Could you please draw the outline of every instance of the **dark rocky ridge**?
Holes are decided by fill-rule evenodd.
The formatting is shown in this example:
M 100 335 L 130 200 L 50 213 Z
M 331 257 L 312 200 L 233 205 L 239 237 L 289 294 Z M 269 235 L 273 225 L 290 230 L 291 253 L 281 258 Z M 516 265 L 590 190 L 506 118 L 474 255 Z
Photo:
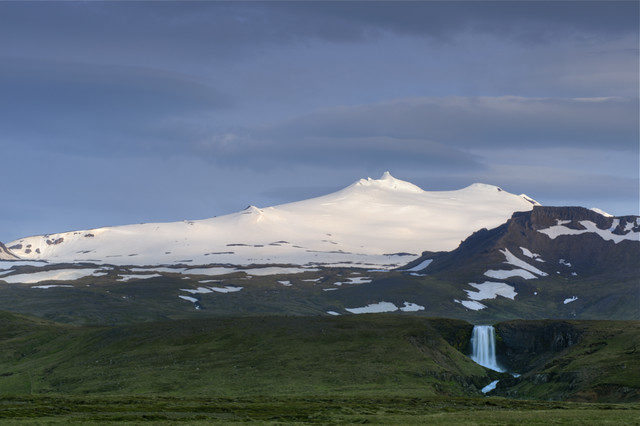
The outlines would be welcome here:
M 535 262 L 535 266 L 543 269 L 557 266 L 548 264 L 549 260 L 564 259 L 583 273 L 593 274 L 615 270 L 616 274 L 635 274 L 640 277 L 640 242 L 627 240 L 616 243 L 603 239 L 595 233 L 586 233 L 578 235 L 562 235 L 553 239 L 539 231 L 556 225 L 558 220 L 571 221 L 563 226 L 573 229 L 585 229 L 579 222 L 584 220 L 594 222 L 599 229 L 611 229 L 614 219 L 621 221 L 613 233 L 622 235 L 628 223 L 635 223 L 630 232 L 640 232 L 640 226 L 635 225 L 636 216 L 606 217 L 590 210 L 580 207 L 549 207 L 535 206 L 532 211 L 515 213 L 505 224 L 491 230 L 483 229 L 476 232 L 469 237 L 454 251 L 440 254 L 426 253 L 416 263 L 428 258 L 434 259 L 427 272 L 431 274 L 447 271 L 451 267 L 459 268 L 463 263 L 474 268 L 473 276 L 482 275 L 488 266 L 497 266 L 504 263 L 504 255 L 498 250 L 507 248 L 516 256 L 523 258 L 520 247 L 526 248 L 546 260 L 547 264 Z M 545 271 L 552 274 L 556 271 Z

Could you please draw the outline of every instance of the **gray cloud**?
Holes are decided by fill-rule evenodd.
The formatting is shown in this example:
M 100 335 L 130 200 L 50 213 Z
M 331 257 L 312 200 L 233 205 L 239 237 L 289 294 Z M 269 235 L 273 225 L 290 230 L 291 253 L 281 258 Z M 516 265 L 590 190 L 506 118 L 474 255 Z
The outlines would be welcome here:
M 3 129 L 3 139 L 12 143 L 28 143 L 48 149 L 62 149 L 97 154 L 112 154 L 150 151 L 177 148 L 165 146 L 167 142 L 159 131 L 167 120 L 205 110 L 212 111 L 228 108 L 231 104 L 229 97 L 212 88 L 183 76 L 159 70 L 49 61 L 20 60 L 13 58 L 4 58 L 0 74 L 0 113 Z
M 331 138 L 386 137 L 421 139 L 463 148 L 472 148 L 477 146 L 502 147 L 535 145 L 539 147 L 552 146 L 568 146 L 597 147 L 605 145 L 610 149 L 637 150 L 638 132 L 638 100 L 622 98 L 529 98 L 505 96 L 501 97 L 456 97 L 403 99 L 375 104 L 326 109 L 298 118 L 269 130 L 273 135 L 287 138 L 310 136 Z
M 0 4 L 0 34 L 11 35 L 2 48 L 10 50 L 28 44 L 30 49 L 44 51 L 56 48 L 57 55 L 73 52 L 91 56 L 108 56 L 116 53 L 147 56 L 167 51 L 185 55 L 214 53 L 235 56 L 239 49 L 253 49 L 256 44 L 304 42 L 313 39 L 335 42 L 354 42 L 374 38 L 389 33 L 453 41 L 458 35 L 472 33 L 508 37 L 526 44 L 553 43 L 559 39 L 569 37 L 584 41 L 637 33 L 638 3 L 622 1 L 570 1 L 556 2 L 538 1 L 374 2 L 77 2 L 25 3 L 11 2 Z M 40 28 L 36 34 L 31 28 Z
M 271 137 L 254 131 L 258 137 L 252 137 L 230 133 L 212 136 L 195 144 L 193 148 L 195 155 L 223 167 L 259 169 L 264 168 L 272 169 L 289 168 L 294 164 L 299 167 L 307 167 L 312 166 L 342 168 L 352 167 L 360 169 L 365 168 L 381 169 L 387 168 L 396 169 L 416 167 L 427 167 L 433 170 L 447 171 L 475 169 L 482 167 L 476 155 L 462 150 L 427 140 L 386 137 L 322 137 L 286 135 L 285 137 Z

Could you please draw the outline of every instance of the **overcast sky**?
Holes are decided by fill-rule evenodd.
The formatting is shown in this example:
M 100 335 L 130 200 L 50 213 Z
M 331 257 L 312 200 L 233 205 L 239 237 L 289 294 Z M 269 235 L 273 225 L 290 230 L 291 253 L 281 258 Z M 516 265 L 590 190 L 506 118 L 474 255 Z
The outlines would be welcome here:
M 516 194 L 525 193 L 543 204 L 597 207 L 616 215 L 639 214 L 639 3 L 635 1 L 503 2 L 0 2 L 0 146 L 2 157 L 0 240 L 6 242 L 22 236 L 121 224 L 199 219 L 235 212 L 251 204 L 264 207 L 326 194 L 369 176 L 377 178 L 386 170 L 427 190 L 455 190 L 476 182 L 491 183 Z

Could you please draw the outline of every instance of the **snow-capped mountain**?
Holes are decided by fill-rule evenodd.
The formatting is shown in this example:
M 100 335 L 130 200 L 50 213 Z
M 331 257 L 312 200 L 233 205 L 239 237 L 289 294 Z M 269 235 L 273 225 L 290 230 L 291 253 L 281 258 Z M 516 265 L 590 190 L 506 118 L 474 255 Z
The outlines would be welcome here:
M 222 264 L 247 265 L 254 264 L 341 265 L 390 268 L 400 266 L 416 258 L 424 251 L 446 251 L 455 249 L 461 241 L 479 229 L 496 227 L 511 217 L 514 212 L 531 210 L 537 203 L 525 195 L 513 195 L 493 185 L 477 184 L 455 191 L 424 191 L 416 185 L 394 178 L 387 172 L 379 179 L 362 179 L 339 191 L 325 196 L 266 208 L 251 206 L 244 211 L 209 219 L 167 223 L 155 223 L 101 228 L 21 238 L 6 244 L 10 253 L 24 260 L 41 260 L 53 263 L 86 262 L 117 265 Z

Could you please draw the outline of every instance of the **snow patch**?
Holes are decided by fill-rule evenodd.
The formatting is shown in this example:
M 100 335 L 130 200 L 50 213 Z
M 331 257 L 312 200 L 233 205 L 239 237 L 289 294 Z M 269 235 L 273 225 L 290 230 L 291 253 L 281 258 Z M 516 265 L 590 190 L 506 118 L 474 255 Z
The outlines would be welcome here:
M 577 296 L 573 296 L 573 297 L 565 299 L 563 302 L 563 304 L 567 304 L 572 302 L 578 299 L 578 297 Z
M 598 208 L 594 208 L 596 207 L 590 209 L 590 210 L 595 212 L 603 216 L 608 217 L 612 217 L 614 216 Z
M 397 311 L 398 307 L 394 304 L 390 302 L 378 302 L 380 303 L 370 304 L 364 307 L 352 308 L 345 308 L 345 310 L 354 314 L 375 313 L 392 312 Z
M 203 287 L 199 287 L 196 289 L 180 289 L 181 291 L 190 293 L 191 294 L 202 294 L 211 293 L 214 291 L 209 288 Z
M 15 268 L 17 266 L 33 266 L 38 267 L 47 265 L 46 264 L 46 263 L 42 261 L 0 261 L 0 270 L 11 270 Z
M 312 268 L 307 268 L 287 267 L 289 268 L 281 267 L 266 267 L 262 268 L 257 268 L 247 269 L 243 271 L 248 275 L 257 276 L 280 275 L 298 274 L 306 272 L 315 272 L 320 270 Z
M 72 288 L 74 286 L 70 285 L 41 285 L 37 286 L 31 286 L 31 288 L 44 289 L 54 288 L 57 287 L 68 287 Z
M 519 268 L 541 276 L 547 276 L 548 274 L 531 265 L 512 254 L 509 250 L 505 248 L 504 250 L 500 250 L 504 255 L 506 259 L 506 263 L 510 264 Z
M 425 309 L 425 307 L 414 303 L 408 302 L 404 302 L 404 306 L 400 308 L 401 311 L 406 312 L 415 312 L 420 311 Z
M 542 260 L 540 255 L 536 253 L 531 252 L 530 250 L 524 247 L 520 247 L 524 256 L 525 256 L 540 262 L 544 262 L 544 260 Z
M 217 287 L 209 287 L 212 291 L 220 293 L 228 293 L 237 292 L 241 291 L 244 287 L 238 286 L 224 286 L 223 288 Z
M 292 283 L 289 281 L 276 281 L 280 284 L 284 286 L 292 286 Z
M 427 259 L 416 265 L 408 269 L 403 269 L 400 271 L 405 272 L 417 272 L 422 270 L 428 267 L 433 261 L 433 259 Z
M 640 232 L 628 232 L 622 235 L 614 234 L 611 229 L 604 230 L 599 228 L 591 221 L 585 220 L 578 222 L 586 229 L 572 229 L 562 225 L 567 223 L 559 223 L 562 221 L 558 221 L 558 224 L 545 229 L 539 230 L 539 232 L 544 234 L 553 239 L 565 235 L 580 235 L 586 233 L 594 233 L 606 241 L 612 241 L 617 244 L 625 240 L 640 241 Z
M 531 273 L 523 269 L 516 269 L 512 270 L 489 270 L 484 273 L 484 275 L 491 278 L 500 279 L 507 279 L 513 277 L 520 277 L 526 279 L 536 279 L 537 277 Z
M 465 307 L 469 309 L 477 311 L 480 310 L 487 308 L 488 307 L 476 301 L 472 301 L 466 300 L 461 301 L 454 298 L 454 302 L 461 304 Z
M 204 268 L 186 269 L 180 273 L 187 275 L 201 275 L 214 276 L 225 275 L 233 273 L 240 271 L 236 268 L 218 267 L 214 267 L 210 268 Z
M 327 311 L 326 313 L 330 315 L 337 316 L 341 315 L 337 312 L 333 311 Z
M 30 284 L 45 281 L 71 281 L 90 276 L 95 276 L 96 273 L 103 274 L 103 272 L 97 272 L 100 270 L 93 268 L 89 269 L 61 269 L 22 274 L 11 275 L 0 278 L 0 280 L 4 281 L 7 283 L 17 283 Z
M 150 267 L 148 268 L 129 268 L 127 269 L 131 272 L 139 272 L 146 273 L 144 272 L 153 273 L 182 273 L 187 269 L 183 268 L 179 268 L 159 267 Z
M 198 299 L 193 297 L 181 295 L 178 296 L 178 297 L 185 300 L 195 303 L 198 302 Z
M 495 299 L 498 295 L 513 300 L 517 294 L 512 286 L 504 283 L 492 282 L 485 282 L 481 284 L 469 283 L 469 285 L 479 290 L 476 292 L 470 290 L 463 290 L 468 293 L 468 298 L 476 301 L 488 299 Z
M 139 275 L 119 275 L 119 278 L 115 280 L 121 282 L 126 282 L 134 279 L 143 280 L 160 277 L 163 275 L 159 274 L 147 274 L 145 275 L 141 274 Z
M 347 278 L 347 280 L 343 282 L 335 282 L 334 285 L 339 286 L 343 285 L 344 284 L 348 285 L 355 284 L 364 284 L 372 282 L 372 278 L 368 277 L 350 277 L 352 278 Z

